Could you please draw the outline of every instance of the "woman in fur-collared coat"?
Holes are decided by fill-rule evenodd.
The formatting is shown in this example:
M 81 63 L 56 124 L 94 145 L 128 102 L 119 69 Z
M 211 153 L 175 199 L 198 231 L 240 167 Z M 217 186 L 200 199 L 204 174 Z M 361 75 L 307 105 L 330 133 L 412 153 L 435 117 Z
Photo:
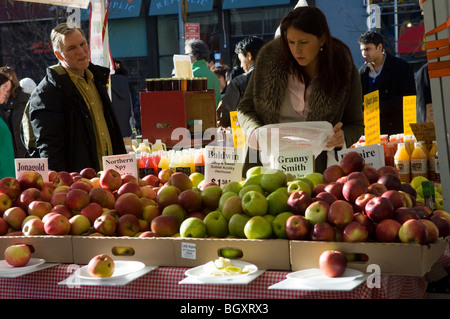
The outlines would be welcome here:
M 359 73 L 353 62 L 349 48 L 341 41 L 331 36 L 324 13 L 314 7 L 299 7 L 287 14 L 283 19 L 280 27 L 281 35 L 267 44 L 260 50 L 253 73 L 243 99 L 238 107 L 238 116 L 240 124 L 248 140 L 258 140 L 254 129 L 269 124 L 308 121 L 329 121 L 333 126 L 334 133 L 326 147 L 338 149 L 352 146 L 364 132 L 361 85 Z M 316 159 L 315 172 L 323 172 L 327 165 L 327 155 L 324 150 Z M 250 163 L 248 154 L 242 175 L 244 175 L 247 169 L 261 163 Z

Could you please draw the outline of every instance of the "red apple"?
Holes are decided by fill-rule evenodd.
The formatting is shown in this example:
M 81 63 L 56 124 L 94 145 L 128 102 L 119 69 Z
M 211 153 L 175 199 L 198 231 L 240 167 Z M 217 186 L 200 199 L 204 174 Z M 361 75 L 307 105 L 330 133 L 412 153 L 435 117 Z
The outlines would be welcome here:
M 159 179 L 161 184 L 164 184 L 169 181 L 170 176 L 174 173 L 174 171 L 170 169 L 163 169 L 158 173 L 158 177 Z
M 176 187 L 180 189 L 181 192 L 188 189 L 192 189 L 193 185 L 191 180 L 188 175 L 182 172 L 175 172 L 169 177 L 168 184 Z
M 151 231 L 157 234 L 157 236 L 165 237 L 169 237 L 172 236 L 177 233 L 179 228 L 177 219 L 174 216 L 170 215 L 161 215 L 154 218 L 151 223 Z
M 430 217 L 430 221 L 432 221 L 437 227 L 439 231 L 439 237 L 441 237 L 445 238 L 448 236 L 450 236 L 450 221 L 449 221 L 444 218 L 437 215 L 433 215 Z
M 399 238 L 402 243 L 407 243 L 426 244 L 428 240 L 428 234 L 427 227 L 422 223 L 418 220 L 414 219 L 410 219 L 402 224 L 399 230 Z
M 92 226 L 94 222 L 103 212 L 103 208 L 98 203 L 92 202 L 90 203 L 81 209 L 80 214 L 81 215 L 86 216 L 89 220 Z
M 82 235 L 87 232 L 90 228 L 92 224 L 86 216 L 82 215 L 78 214 L 80 215 L 75 215 L 68 219 L 71 226 L 70 234 L 76 236 Z
M 62 215 L 58 214 L 54 214 L 47 219 L 45 220 L 44 225 L 45 233 L 48 235 L 66 235 L 70 234 L 70 229 L 71 225 L 68 218 Z
M 309 233 L 309 224 L 305 218 L 304 216 L 298 215 L 294 215 L 290 217 L 286 220 L 286 224 L 285 229 L 287 237 L 292 240 L 299 240 L 306 239 Z
M 331 182 L 325 186 L 325 191 L 331 193 L 337 197 L 337 199 L 344 199 L 343 192 L 342 194 L 344 184 L 343 183 L 335 182 Z
M 50 202 L 56 188 L 52 183 L 48 182 L 44 182 L 42 187 L 41 188 L 41 194 L 42 200 L 49 202 Z
M 145 185 L 147 186 L 141 186 L 141 191 L 142 193 L 141 198 L 147 198 L 152 200 L 156 200 L 157 194 L 157 192 L 155 191 L 153 186 Z
M 70 186 L 73 182 L 73 177 L 69 172 L 63 171 L 58 171 L 53 180 L 53 185 L 56 187 L 66 185 L 66 186 Z
M 301 191 L 295 191 L 292 193 L 290 195 L 287 202 L 289 211 L 290 211 L 297 215 L 304 215 L 307 208 L 313 201 L 311 196 L 310 195 L 310 194 L 305 191 L 299 190 Z
M 431 220 L 425 219 L 419 219 L 419 221 L 425 225 L 427 229 L 428 235 L 427 239 L 427 243 L 433 243 L 437 241 L 439 237 L 439 230 L 437 226 Z
M 113 259 L 109 256 L 105 254 L 99 254 L 101 255 L 97 255 L 90 260 L 87 266 L 87 270 L 91 277 L 100 278 L 105 278 L 110 277 L 114 274 L 115 268 L 115 264 Z
M 183 207 L 188 213 L 201 210 L 202 206 L 202 199 L 200 194 L 201 193 L 192 189 L 186 189 L 179 194 L 178 197 L 177 203 Z
M 328 216 L 328 222 L 340 228 L 344 227 L 348 224 L 353 221 L 354 215 L 354 211 L 353 207 L 350 203 L 343 200 L 337 200 L 331 204 L 329 209 Z
M 450 223 L 450 214 L 447 212 L 443 210 L 434 210 L 432 213 L 432 215 L 436 215 L 445 219 L 449 221 Z
M 355 151 L 350 151 L 341 159 L 340 164 L 344 173 L 344 175 L 348 175 L 353 172 L 361 172 L 364 167 L 365 163 L 364 159 L 360 154 Z
M 331 205 L 334 201 L 338 200 L 336 196 L 334 194 L 324 191 L 322 191 L 315 196 L 314 200 L 320 200 L 325 202 L 329 205 Z
M 156 201 L 159 205 L 160 209 L 162 209 L 167 206 L 172 204 L 176 204 L 178 201 L 178 197 L 181 192 L 177 187 L 168 185 L 161 188 L 157 194 Z
M 1 179 L 0 180 L 0 193 L 3 193 L 7 195 L 12 200 L 19 196 L 22 190 L 19 182 L 16 178 L 12 177 L 5 177 Z
M 1 217 L 0 218 L 0 236 L 2 236 L 6 234 L 7 234 L 9 226 L 7 222 Z
M 28 207 L 28 206 L 32 201 L 37 200 L 41 200 L 42 196 L 40 190 L 36 188 L 31 187 L 24 190 L 22 192 L 16 200 L 13 206 L 18 206 L 27 211 Z
M 101 187 L 109 189 L 110 191 L 114 191 L 119 189 L 119 188 L 122 184 L 122 179 L 120 173 L 113 169 L 107 169 L 102 172 L 100 176 L 100 183 Z
M 151 231 L 145 231 L 143 232 L 137 237 L 142 238 L 157 237 L 157 234 Z
M 16 206 L 13 206 L 5 211 L 3 214 L 3 218 L 13 230 L 20 230 L 22 227 L 22 223 L 24 219 L 25 219 L 27 215 L 25 211 L 21 208 Z
M 22 228 L 22 231 L 25 236 L 45 235 L 44 222 L 40 219 L 38 218 L 34 218 L 27 221 Z
M 417 197 L 417 193 L 415 189 L 412 187 L 410 183 L 402 183 L 401 186 L 400 190 L 411 195 L 414 199 L 415 198 Z
M 126 182 L 121 185 L 117 191 L 117 193 L 119 196 L 127 193 L 133 193 L 140 197 L 142 196 L 142 191 L 141 186 L 134 182 Z
M 28 207 L 28 214 L 37 216 L 41 219 L 52 210 L 53 206 L 49 202 L 37 200 L 32 202 L 31 202 Z
M 121 216 L 120 216 L 117 222 L 117 226 L 116 227 L 118 235 L 121 236 L 134 237 L 140 230 L 140 226 L 138 218 L 136 215 L 132 214 L 126 214 Z
M 8 209 L 12 207 L 13 203 L 13 202 L 10 197 L 6 194 L 2 193 L 0 193 L 0 216 Z
M 419 219 L 419 215 L 418 214 L 413 208 L 404 207 L 400 207 L 396 209 L 394 213 L 393 219 L 397 220 L 400 224 L 402 224 L 408 220 L 410 219 L 414 219 L 418 220 Z
M 105 214 L 101 215 L 96 219 L 93 224 L 94 228 L 97 232 L 101 233 L 106 236 L 113 236 L 116 231 L 116 224 L 117 224 L 116 220 L 112 215 Z
M 97 175 L 97 171 L 96 173 L 95 169 L 88 167 L 89 168 L 85 168 L 80 171 L 80 175 L 84 178 L 91 179 L 96 177 Z
M 367 187 L 371 184 L 369 181 L 369 180 L 366 175 L 362 172 L 356 171 L 358 172 L 353 172 L 346 176 L 346 181 L 348 181 L 352 179 L 358 179 L 365 183 Z
M 377 196 L 369 192 L 367 193 L 361 194 L 361 195 L 357 197 L 354 203 L 354 208 L 355 212 L 363 212 L 365 211 L 365 207 L 367 203 L 367 202 L 376 197 Z
M 28 264 L 31 258 L 31 250 L 29 246 L 25 244 L 16 244 L 14 245 L 8 246 L 5 251 L 4 254 L 5 259 L 8 264 L 14 267 L 22 267 Z
M 405 194 L 400 192 L 401 191 L 391 189 L 385 192 L 380 197 L 384 197 L 390 200 L 394 208 L 394 210 L 400 207 L 407 207 L 408 203 Z
M 320 222 L 314 225 L 311 230 L 310 235 L 311 240 L 316 241 L 335 241 L 336 239 L 336 230 L 330 223 L 325 221 L 326 222 Z
M 353 203 L 355 202 L 356 198 L 357 198 L 361 195 L 368 192 L 368 185 L 360 179 L 356 178 L 347 181 L 343 186 L 342 193 L 344 197 L 348 202 Z
M 95 202 L 102 206 L 102 207 L 106 207 L 109 198 L 108 193 L 110 192 L 106 189 L 101 187 L 93 187 L 89 193 L 90 201 L 91 202 Z
M 160 182 L 159 178 L 155 175 L 151 174 L 149 174 L 145 176 L 141 179 L 143 180 L 150 186 L 156 187 L 159 186 Z
M 342 252 L 334 250 L 329 250 L 322 252 L 319 258 L 319 266 L 323 273 L 328 277 L 333 277 L 331 278 L 339 277 L 343 275 L 347 267 L 347 261 L 346 257 Z
M 367 178 L 369 182 L 369 184 L 375 183 L 379 178 L 379 174 L 377 170 L 372 166 L 370 164 L 366 164 L 362 171 L 361 171 Z
M 381 196 L 382 194 L 388 190 L 386 186 L 382 184 L 378 183 L 372 183 L 368 188 L 368 192 L 373 194 L 377 196 Z
M 398 236 L 401 225 L 399 222 L 393 219 L 384 219 L 378 223 L 375 230 L 375 234 L 377 241 L 382 242 L 395 242 L 399 241 L 399 237 Z
M 342 240 L 345 242 L 363 242 L 367 241 L 368 235 L 368 231 L 366 227 L 355 221 L 352 221 L 352 222 L 345 226 L 345 227 L 342 234 Z
M 130 174 L 123 174 L 122 176 L 121 174 L 122 185 L 129 182 L 134 183 L 140 186 L 139 183 L 139 179 L 134 176 Z
M 55 193 L 53 194 L 51 200 L 50 198 L 50 203 L 54 206 L 61 205 L 65 205 L 67 194 L 68 193 L 61 192 L 59 193 Z
M 29 188 L 36 188 L 40 190 L 43 183 L 43 179 L 40 173 L 35 171 L 25 171 L 17 178 L 20 185 L 22 191 Z
M 51 213 L 55 213 L 63 215 L 70 219 L 73 215 L 72 211 L 65 205 L 59 204 L 54 206 L 53 206 L 51 210 L 50 211 Z
M 65 203 L 65 204 L 68 208 L 74 211 L 80 211 L 90 203 L 90 198 L 89 193 L 81 189 L 70 189 L 66 196 Z
M 116 199 L 114 208 L 117 212 L 119 215 L 132 214 L 136 216 L 136 217 L 140 217 L 141 216 L 143 207 L 142 202 L 138 196 L 134 193 L 125 193 Z
M 365 213 L 358 212 L 354 214 L 354 221 L 359 223 L 365 227 L 367 229 L 369 237 L 373 235 L 377 224 L 370 219 Z
M 389 199 L 382 197 L 375 197 L 367 202 L 365 208 L 365 212 L 368 217 L 375 222 L 379 222 L 384 219 L 389 218 L 394 218 L 394 211 L 395 211 L 391 202 Z
M 311 195 L 312 197 L 316 197 L 319 193 L 324 192 L 325 192 L 325 188 L 326 184 L 317 184 L 313 189 Z
M 73 182 L 69 187 L 69 189 L 74 189 L 76 188 L 81 189 L 89 193 L 93 187 L 93 185 L 89 180 L 81 178 L 81 179 L 78 180 Z
M 334 164 L 336 165 L 332 165 L 326 168 L 323 173 L 323 178 L 326 183 L 336 182 L 336 180 L 345 175 L 340 165 Z
M 401 182 L 400 178 L 396 175 L 390 173 L 386 173 L 382 175 L 381 175 L 377 182 L 377 183 L 385 185 L 388 190 L 400 190 L 401 188 Z
M 398 177 L 400 177 L 399 173 L 396 168 L 392 166 L 387 165 L 382 167 L 381 166 L 378 170 L 378 173 L 380 177 L 385 174 L 388 173 L 395 175 Z

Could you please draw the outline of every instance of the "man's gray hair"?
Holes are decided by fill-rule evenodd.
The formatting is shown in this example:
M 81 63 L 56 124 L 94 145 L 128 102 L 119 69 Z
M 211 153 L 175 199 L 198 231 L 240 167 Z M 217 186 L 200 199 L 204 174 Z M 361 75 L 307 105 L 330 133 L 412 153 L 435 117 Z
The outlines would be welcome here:
M 207 61 L 209 59 L 210 51 L 207 45 L 201 40 L 200 40 L 191 39 L 186 41 L 185 46 L 185 54 L 189 55 L 193 57 L 195 61 L 203 59 Z
M 61 52 L 61 45 L 62 37 L 70 34 L 76 31 L 76 30 L 80 31 L 84 38 L 86 36 L 81 28 L 74 27 L 70 27 L 67 23 L 63 22 L 65 23 L 61 23 L 54 28 L 52 29 L 50 37 L 54 52 L 55 51 Z

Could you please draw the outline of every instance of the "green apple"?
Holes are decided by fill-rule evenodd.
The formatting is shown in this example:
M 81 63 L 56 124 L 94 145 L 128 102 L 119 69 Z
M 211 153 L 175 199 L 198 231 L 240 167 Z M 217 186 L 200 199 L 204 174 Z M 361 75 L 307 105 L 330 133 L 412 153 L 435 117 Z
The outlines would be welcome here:
M 441 195 L 440 197 L 436 197 L 435 204 L 436 202 L 436 209 L 438 210 L 442 210 L 446 209 L 444 207 L 443 198 Z
M 287 239 L 288 237 L 286 234 L 286 223 L 288 218 L 294 215 L 292 212 L 283 212 L 274 217 L 274 218 L 272 222 L 272 227 L 274 235 L 278 238 Z
M 280 187 L 286 186 L 287 181 L 287 177 L 285 173 L 283 171 L 279 170 L 269 170 L 263 174 L 261 178 L 261 182 L 260 182 L 263 189 L 268 193 L 270 193 L 274 191 Z
M 276 190 L 268 195 L 266 198 L 266 200 L 268 204 L 268 208 L 267 213 L 275 216 L 276 215 L 283 212 L 288 211 L 288 205 L 287 203 L 289 196 L 287 192 L 287 188 L 285 187 L 281 187 Z
M 254 190 L 252 191 L 257 191 L 262 194 L 264 195 L 265 194 L 264 191 L 260 185 L 249 185 L 244 187 L 240 190 L 239 195 L 241 198 L 249 191 Z
M 324 222 L 327 221 L 328 217 L 329 205 L 326 203 L 322 201 L 315 201 L 308 206 L 305 211 L 305 217 L 308 222 L 312 225 L 314 225 L 320 222 Z
M 201 195 L 202 200 L 205 208 L 212 210 L 214 210 L 218 208 L 219 201 L 222 194 L 222 189 L 220 186 L 216 185 L 210 185 L 202 190 Z
M 210 237 L 215 237 L 222 238 L 226 237 L 229 233 L 228 226 L 228 221 L 220 211 L 213 211 L 209 213 L 204 217 L 203 221 L 206 226 L 207 235 Z
M 218 209 L 220 211 L 222 211 L 223 207 L 224 204 L 227 199 L 233 196 L 238 196 L 238 194 L 234 192 L 230 191 L 229 191 L 222 193 L 222 194 L 219 200 Z
M 188 217 L 188 218 L 184 220 L 180 226 L 180 237 L 204 238 L 206 237 L 207 233 L 207 228 L 205 224 L 200 218 L 194 217 Z
M 244 229 L 247 222 L 250 218 L 251 217 L 247 215 L 242 213 L 243 214 L 236 214 L 232 215 L 228 223 L 229 234 L 233 236 L 235 236 L 239 238 L 245 238 Z
M 308 182 L 307 182 L 303 180 L 297 179 L 293 181 L 289 183 L 288 182 L 287 190 L 289 194 L 290 194 L 296 191 L 302 190 L 306 192 L 311 196 L 312 190 Z
M 241 258 L 243 255 L 243 254 L 242 250 L 235 248 L 223 248 L 219 249 L 219 256 L 226 258 L 233 259 Z
M 193 187 L 198 187 L 198 186 L 204 179 L 204 175 L 202 173 L 198 172 L 194 172 L 189 175 L 189 177 L 192 182 Z
M 241 190 L 243 186 L 240 182 L 235 181 L 231 181 L 229 182 L 223 186 L 223 193 L 228 192 L 230 191 L 238 194 L 240 190 Z
M 260 175 L 264 168 L 263 166 L 254 166 L 247 170 L 246 174 L 246 178 L 250 178 L 248 177 L 255 175 Z
M 268 209 L 268 204 L 266 199 L 265 196 L 260 193 L 256 191 L 248 191 L 242 198 L 242 206 L 244 213 L 245 213 L 250 216 L 262 216 L 266 214 Z
M 423 189 L 422 185 L 418 186 L 415 190 L 416 190 L 416 195 L 417 197 L 421 197 L 424 198 Z
M 272 226 L 270 222 L 262 216 L 254 216 L 249 219 L 245 225 L 244 230 L 245 237 L 248 239 L 267 239 L 271 237 L 272 235 Z
M 313 183 L 314 187 L 318 185 L 319 184 L 326 184 L 324 180 L 323 179 L 323 174 L 319 172 L 316 172 L 305 175 L 307 176 L 304 177 L 309 180 Z
M 177 204 L 172 204 L 163 208 L 161 215 L 171 215 L 175 217 L 178 223 L 178 225 L 182 225 L 181 224 L 187 216 L 187 212 L 181 205 Z
M 417 192 L 417 188 L 420 186 L 422 186 L 422 182 L 424 181 L 428 181 L 429 180 L 425 177 L 421 176 L 416 176 L 411 180 L 410 184 Z
M 272 224 L 272 223 L 275 218 L 275 217 L 274 215 L 266 214 L 261 217 L 263 217 Z
M 239 214 L 243 213 L 242 203 L 242 199 L 238 196 L 230 196 L 224 203 L 221 210 L 223 214 L 227 220 L 230 220 L 231 218 L 234 214 Z
M 244 187 L 250 185 L 261 185 L 262 176 L 264 176 L 261 174 L 257 174 L 259 175 L 252 175 L 246 179 L 242 185 Z

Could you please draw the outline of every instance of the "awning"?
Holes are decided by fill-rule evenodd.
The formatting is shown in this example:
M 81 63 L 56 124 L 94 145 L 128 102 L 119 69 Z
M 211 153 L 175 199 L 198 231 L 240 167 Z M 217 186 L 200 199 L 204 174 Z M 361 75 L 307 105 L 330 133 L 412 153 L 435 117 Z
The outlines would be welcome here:
M 281 5 L 290 4 L 290 0 L 223 0 L 222 8 L 225 9 L 247 8 L 252 7 L 261 7 L 266 6 Z
M 398 53 L 400 54 L 415 53 L 424 52 L 424 24 L 419 24 L 421 25 L 405 28 L 401 34 L 398 39 Z
M 112 0 L 110 2 L 108 19 L 112 19 L 129 18 L 137 17 L 140 15 L 142 0 Z M 90 13 L 90 9 L 83 10 L 81 12 L 81 20 L 89 20 Z
M 151 0 L 151 3 L 149 13 L 150 16 L 162 15 L 171 14 L 178 14 L 180 5 L 179 1 L 175 0 Z M 211 11 L 213 7 L 214 0 L 204 0 L 200 1 L 196 0 L 188 0 L 188 13 L 199 12 L 204 12 Z

